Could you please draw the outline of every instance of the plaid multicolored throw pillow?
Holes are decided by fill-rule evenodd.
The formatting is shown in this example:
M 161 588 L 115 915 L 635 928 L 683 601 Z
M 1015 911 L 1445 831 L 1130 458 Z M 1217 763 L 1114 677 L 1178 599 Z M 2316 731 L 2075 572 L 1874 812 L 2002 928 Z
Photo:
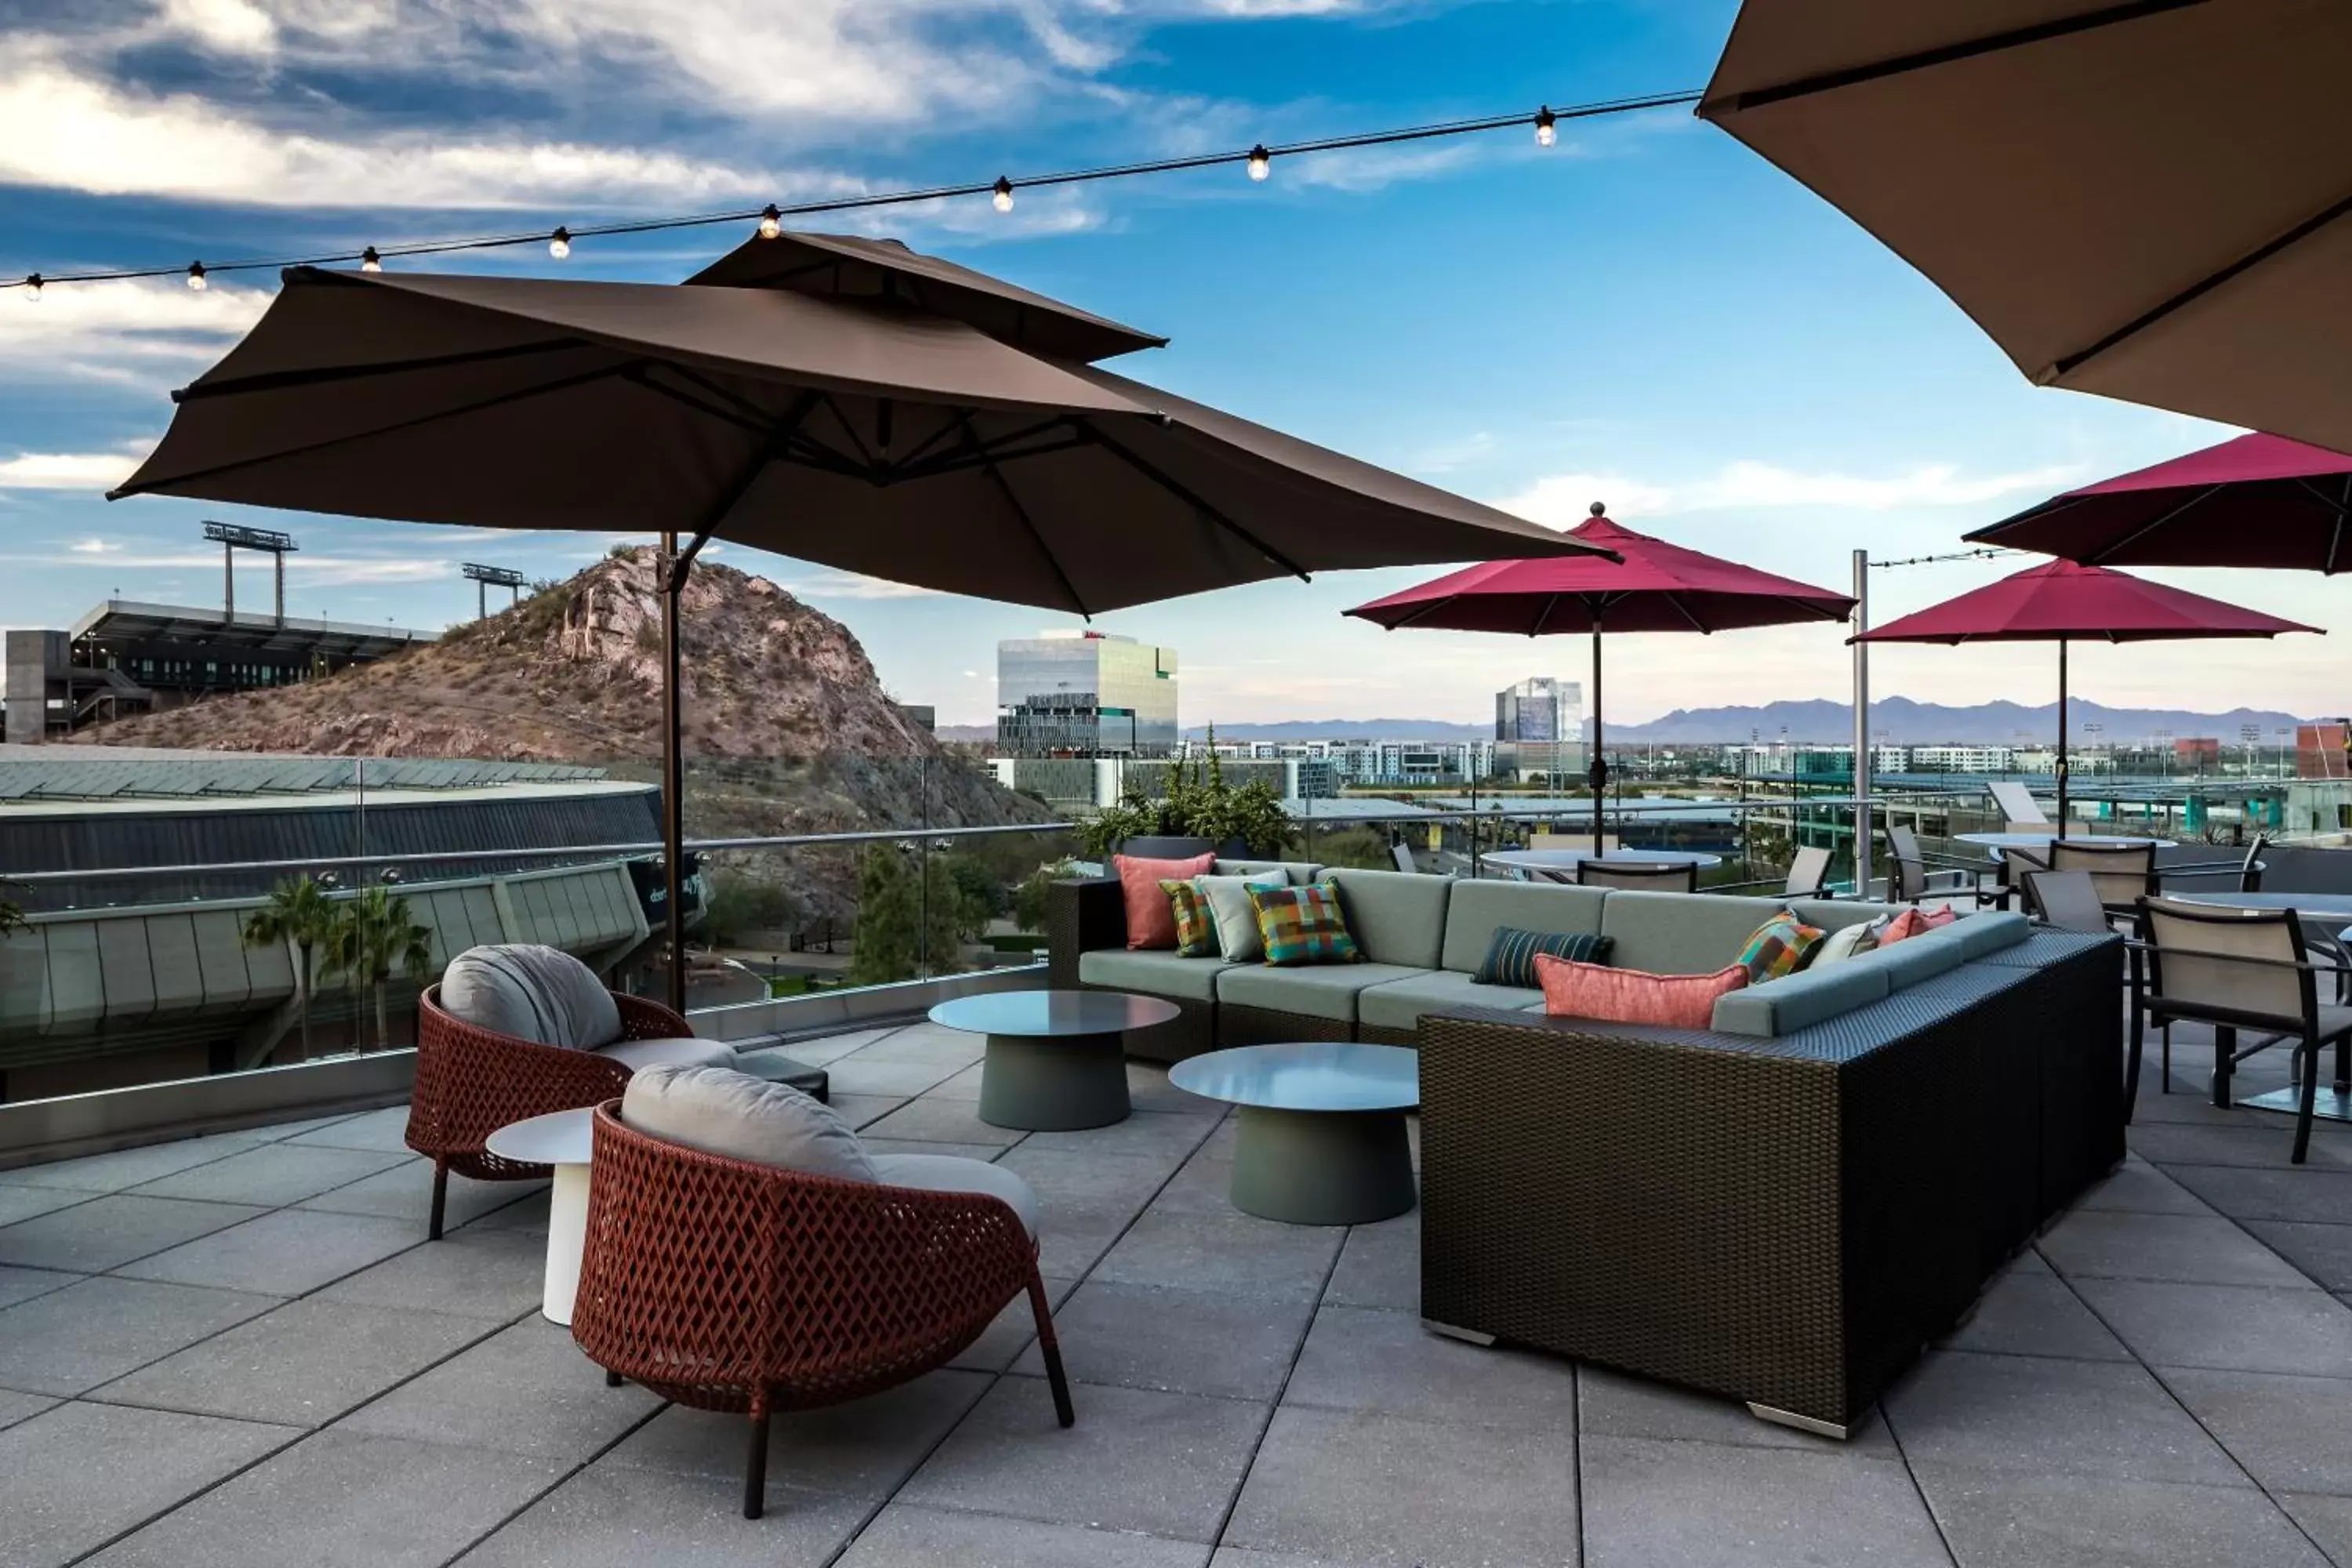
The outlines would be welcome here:
M 1745 969 L 1751 983 L 1759 984 L 1796 973 L 1824 937 L 1824 930 L 1805 925 L 1794 914 L 1784 912 L 1769 919 L 1751 934 L 1735 962 Z
M 1362 956 L 1347 928 L 1336 886 L 1328 881 L 1250 891 L 1265 951 L 1264 960 L 1268 965 L 1289 966 L 1360 961 Z
M 1501 926 L 1495 931 L 1487 951 L 1473 978 L 1473 984 L 1535 989 L 1540 984 L 1534 961 L 1538 953 L 1573 962 L 1606 964 L 1614 938 L 1592 933 L 1542 932 Z
M 1175 928 L 1177 953 L 1182 957 L 1218 956 L 1219 944 L 1213 913 L 1206 898 L 1191 879 L 1162 880 L 1159 887 L 1170 898 Z

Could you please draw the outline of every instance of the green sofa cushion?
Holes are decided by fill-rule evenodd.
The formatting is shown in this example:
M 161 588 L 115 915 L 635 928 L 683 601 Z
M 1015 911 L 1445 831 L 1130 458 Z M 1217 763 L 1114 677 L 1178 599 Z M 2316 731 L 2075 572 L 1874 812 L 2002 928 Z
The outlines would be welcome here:
M 1487 952 L 1494 931 L 1502 926 L 1550 932 L 1597 934 L 1601 931 L 1602 906 L 1608 891 L 1602 889 L 1500 881 L 1464 880 L 1454 884 L 1445 919 L 1441 967 L 1452 971 L 1475 973 Z
M 1302 885 L 1314 880 L 1323 868 L 1311 862 L 1299 862 L 1218 858 L 1213 868 L 1213 873 L 1218 875 L 1252 875 L 1267 870 L 1282 870 L 1287 875 L 1291 885 Z
M 1946 930 L 1936 930 L 1885 947 L 1864 952 L 1831 967 L 1836 969 L 1854 965 L 1885 971 L 1892 991 L 1899 991 L 1913 984 L 1958 967 L 1968 958 L 1964 947 Z
M 1416 977 L 1433 972 L 1392 963 L 1365 963 L 1289 967 L 1243 964 L 1226 967 L 1217 980 L 1219 1004 L 1296 1014 L 1349 1023 L 1357 1021 L 1359 993 L 1376 985 Z
M 1326 870 L 1325 876 L 1338 887 L 1349 930 L 1368 961 L 1426 970 L 1438 968 L 1454 879 L 1425 874 L 1340 868 Z
M 1357 994 L 1357 1019 L 1360 1024 L 1395 1029 L 1413 1029 L 1423 1013 L 1465 1005 L 1522 1009 L 1543 1005 L 1540 990 L 1475 984 L 1469 975 L 1453 970 L 1442 970 L 1379 984 Z
M 1968 915 L 1937 932 L 1959 943 L 1967 958 L 1972 960 L 2024 942 L 2031 933 L 2032 922 L 2023 913 L 2013 910 L 1989 910 Z
M 1241 966 L 1230 965 L 1215 956 L 1187 958 L 1165 950 L 1129 951 L 1122 948 L 1087 950 L 1079 955 L 1078 973 L 1081 983 L 1190 1001 L 1213 1002 L 1216 997 L 1215 978 L 1220 972 Z
M 1782 900 L 1612 889 L 1603 905 L 1601 931 L 1615 939 L 1609 961 L 1612 967 L 1665 974 L 1708 974 L 1732 964 L 1754 930 L 1782 910 Z
M 1843 962 L 1818 970 L 1806 970 L 1730 993 L 1716 1000 L 1711 1027 L 1722 1032 L 1773 1037 L 1823 1021 L 1889 995 L 1893 985 L 1886 966 Z

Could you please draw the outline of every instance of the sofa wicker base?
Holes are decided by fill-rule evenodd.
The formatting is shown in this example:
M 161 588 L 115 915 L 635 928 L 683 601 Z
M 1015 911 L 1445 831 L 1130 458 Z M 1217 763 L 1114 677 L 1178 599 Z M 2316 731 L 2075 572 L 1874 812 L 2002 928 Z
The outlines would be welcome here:
M 1412 1047 L 1417 1047 L 1420 1037 L 1418 1029 L 1399 1029 L 1360 1022 L 1356 1026 L 1356 1039 L 1360 1042 Z
M 1223 1003 L 1217 1007 L 1217 1035 L 1220 1047 L 1317 1040 L 1349 1041 L 1354 1027 L 1349 1022 L 1300 1014 Z

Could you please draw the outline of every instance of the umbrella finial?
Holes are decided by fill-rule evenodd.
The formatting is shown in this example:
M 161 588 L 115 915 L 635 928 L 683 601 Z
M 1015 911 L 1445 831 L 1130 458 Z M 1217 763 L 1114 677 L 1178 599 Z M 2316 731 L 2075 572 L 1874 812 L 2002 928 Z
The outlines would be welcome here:
M 1590 515 L 1596 518 L 1606 516 L 1605 503 L 1597 500 L 1590 504 L 1589 510 Z

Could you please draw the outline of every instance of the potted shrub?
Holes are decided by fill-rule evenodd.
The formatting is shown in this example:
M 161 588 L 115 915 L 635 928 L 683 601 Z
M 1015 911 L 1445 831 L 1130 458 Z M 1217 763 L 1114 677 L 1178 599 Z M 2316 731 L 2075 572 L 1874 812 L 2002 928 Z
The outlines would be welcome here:
M 1118 802 L 1078 827 L 1078 840 L 1088 855 L 1102 861 L 1118 853 L 1150 858 L 1185 858 L 1211 852 L 1230 858 L 1278 858 L 1296 836 L 1297 828 L 1272 786 L 1261 781 L 1233 787 L 1223 778 L 1221 760 L 1211 750 L 1204 763 L 1184 757 L 1171 768 L 1165 795 L 1156 798 L 1133 786 Z

